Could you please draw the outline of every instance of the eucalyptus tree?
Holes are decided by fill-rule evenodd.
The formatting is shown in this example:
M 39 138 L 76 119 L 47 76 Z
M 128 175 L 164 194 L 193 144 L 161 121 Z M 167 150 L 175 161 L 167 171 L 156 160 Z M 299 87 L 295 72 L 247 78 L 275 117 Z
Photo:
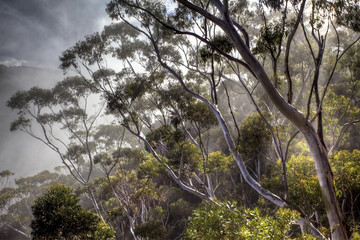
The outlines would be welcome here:
M 79 42 L 71 49 L 65 52 L 61 59 L 63 60 L 62 68 L 74 66 L 84 81 L 102 93 L 108 104 L 108 110 L 117 116 L 123 126 L 145 143 L 146 149 L 151 152 L 158 162 L 164 165 L 171 177 L 181 188 L 192 193 L 201 198 L 208 198 L 212 194 L 210 188 L 206 194 L 196 189 L 193 185 L 202 186 L 208 185 L 199 176 L 191 174 L 185 174 L 199 159 L 187 159 L 191 161 L 185 161 L 186 156 L 182 154 L 181 148 L 187 147 L 189 153 L 194 145 L 201 148 L 190 131 L 188 124 L 192 123 L 198 126 L 196 134 L 203 133 L 201 128 L 210 126 L 215 123 L 213 115 L 209 114 L 209 109 L 203 107 L 201 102 L 197 101 L 188 94 L 183 94 L 180 86 L 175 79 L 162 69 L 152 56 L 152 52 L 147 52 L 150 44 L 139 37 L 139 33 L 125 23 L 119 23 L 107 26 L 101 34 L 97 33 L 87 37 L 84 41 Z M 119 59 L 119 64 L 124 66 L 119 72 L 105 67 L 105 57 L 111 53 Z M 181 56 L 169 46 L 168 53 L 172 58 L 180 60 Z M 202 91 L 201 86 L 195 82 L 196 77 L 190 85 L 192 89 L 198 92 Z M 203 118 L 195 117 L 200 106 Z M 184 137 L 191 138 L 191 143 L 184 142 Z M 166 158 L 178 158 L 172 163 Z M 168 148 L 180 149 L 169 153 Z M 92 56 L 95 49 L 97 57 Z M 163 127 L 158 128 L 159 124 Z
M 358 131 L 358 125 L 354 125 L 359 122 L 358 110 L 359 106 L 359 84 L 360 74 L 358 67 L 360 58 L 359 57 L 359 44 L 350 49 L 347 55 L 344 56 L 339 63 L 339 69 L 333 76 L 334 80 L 332 85 L 330 87 L 330 98 L 324 100 L 327 108 L 325 111 L 328 112 L 324 117 L 331 121 L 325 122 L 325 127 L 329 130 L 334 131 L 338 134 L 331 134 L 333 143 L 328 152 L 330 153 L 337 149 L 342 145 L 346 145 L 346 148 L 352 150 L 358 148 L 358 134 L 348 134 L 348 132 L 357 133 Z M 339 35 L 344 38 L 348 38 L 351 36 L 351 32 L 347 31 L 339 31 Z M 331 123 L 329 127 L 327 122 Z
M 26 239 L 30 239 L 30 224 L 32 217 L 31 207 L 33 204 L 35 199 L 45 192 L 48 187 L 56 182 L 60 182 L 73 185 L 74 181 L 70 176 L 63 175 L 45 170 L 33 176 L 26 177 L 15 180 L 15 187 L 7 187 L 0 190 L 0 212 L 1 234 L 2 236 L 12 238 L 5 233 L 10 229 L 14 231 Z M 11 174 L 10 170 L 1 172 L 4 173 Z
M 14 175 L 14 173 L 9 170 L 4 170 L 0 172 L 0 179 L 1 185 L 0 189 L 1 189 L 7 186 L 9 182 L 10 177 Z
M 117 113 L 123 126 L 145 143 L 147 148 L 159 162 L 163 164 L 174 181 L 185 190 L 203 199 L 212 199 L 211 191 L 202 191 L 200 187 L 192 184 L 191 178 L 181 178 L 181 167 L 178 175 L 155 148 L 162 141 L 153 144 L 144 137 L 142 126 L 153 129 L 154 117 L 161 115 L 170 118 L 174 127 L 189 123 L 190 118 L 174 118 L 182 115 L 161 105 L 149 105 L 149 100 L 159 93 L 158 89 L 169 90 L 172 85 L 180 85 L 186 94 L 194 98 L 196 103 L 203 104 L 214 114 L 223 134 L 228 147 L 245 181 L 262 196 L 278 206 L 296 208 L 282 198 L 262 187 L 249 173 L 233 138 L 229 123 L 224 119 L 218 106 L 221 101 L 218 97 L 220 83 L 226 81 L 239 82 L 268 126 L 271 133 L 276 152 L 283 163 L 285 176 L 286 172 L 286 156 L 276 135 L 254 98 L 253 91 L 261 85 L 270 110 L 276 109 L 284 122 L 288 122 L 297 129 L 294 134 L 301 133 L 306 142 L 314 161 L 331 233 L 332 239 L 347 239 L 347 233 L 336 196 L 332 172 L 328 157 L 328 150 L 324 141 L 323 120 L 323 110 L 322 106 L 338 63 L 345 54 L 360 38 L 355 37 L 353 42 L 343 46 L 337 31 L 342 27 L 348 27 L 355 31 L 360 30 L 357 15 L 359 9 L 358 0 L 341 0 L 333 2 L 317 1 L 260 1 L 255 7 L 244 1 L 212 0 L 207 2 L 182 0 L 174 1 L 141 1 L 113 0 L 106 5 L 109 16 L 118 22 L 106 28 L 101 34 L 97 33 L 88 37 L 63 53 L 61 68 L 66 70 L 71 68 L 78 72 L 85 82 L 103 93 L 108 102 L 109 110 Z M 294 98 L 296 75 L 292 73 L 292 61 L 297 61 L 289 54 L 295 49 L 294 38 L 300 35 L 305 41 L 309 59 L 305 59 L 308 76 L 303 78 L 302 84 L 309 82 L 307 90 L 300 86 L 299 95 L 306 94 L 305 114 L 301 112 Z M 337 38 L 331 75 L 325 80 L 325 87 L 321 88 L 320 79 L 329 31 L 334 31 Z M 107 68 L 107 58 L 113 56 L 118 62 L 118 72 Z M 259 53 L 270 57 L 270 70 L 260 62 Z M 207 189 L 211 189 L 211 181 L 204 182 L 194 174 L 199 184 Z M 311 225 L 303 213 L 302 220 L 308 223 L 316 235 L 324 237 Z M 260 24 L 259 28 L 251 26 L 250 20 Z M 200 146 L 196 139 L 189 137 L 195 146 Z M 280 80 L 287 88 L 281 88 L 279 84 Z M 283 70 L 279 66 L 280 62 L 284 64 Z M 228 111 L 233 112 L 230 104 Z M 167 151 L 166 145 L 163 151 Z
M 51 89 L 43 89 L 34 87 L 27 91 L 19 91 L 14 94 L 7 103 L 10 108 L 17 111 L 18 117 L 11 125 L 11 131 L 19 130 L 42 142 L 48 147 L 57 153 L 64 165 L 72 176 L 83 186 L 87 186 L 90 181 L 93 177 L 94 169 L 94 159 L 96 143 L 94 137 L 95 128 L 99 125 L 98 120 L 99 116 L 104 112 L 104 104 L 96 101 L 96 91 L 86 84 L 78 77 L 69 77 L 58 83 Z M 87 196 L 92 202 L 97 213 L 102 216 L 100 209 L 94 196 L 90 188 L 88 189 Z M 95 100 L 98 107 L 88 106 Z M 100 146 L 101 141 L 98 141 Z
M 103 222 L 99 216 L 94 213 L 85 210 L 78 204 L 79 199 L 76 195 L 72 193 L 72 189 L 63 185 L 57 184 L 51 186 L 45 194 L 37 198 L 32 208 L 34 218 L 31 222 L 31 234 L 33 239 L 85 239 L 114 239 L 114 233 L 112 228 Z

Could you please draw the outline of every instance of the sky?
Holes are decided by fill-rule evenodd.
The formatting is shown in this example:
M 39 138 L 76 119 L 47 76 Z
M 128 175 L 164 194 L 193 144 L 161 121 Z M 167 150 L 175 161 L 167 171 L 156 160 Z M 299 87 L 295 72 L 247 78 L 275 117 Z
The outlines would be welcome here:
M 58 67 L 60 63 L 58 59 L 62 52 L 86 36 L 102 29 L 104 25 L 109 24 L 110 20 L 107 15 L 105 9 L 107 1 L 103 0 L 0 0 L 0 64 L 10 67 L 5 69 L 8 74 L 0 74 L 0 171 L 8 169 L 16 173 L 15 177 L 32 175 L 45 169 L 49 169 L 60 164 L 59 158 L 42 144 L 21 132 L 9 132 L 10 123 L 17 116 L 6 106 L 6 102 L 17 90 L 27 90 L 34 86 L 49 88 L 64 77 Z M 14 66 L 27 66 L 32 68 L 20 68 Z
M 106 14 L 105 9 L 105 5 L 106 1 L 102 0 L 4 0 L 0 0 L 0 63 L 17 64 L 22 63 L 26 65 L 49 67 L 58 67 L 58 58 L 62 51 L 73 45 L 76 41 L 82 39 L 84 36 L 100 30 L 104 24 L 108 23 L 109 19 Z

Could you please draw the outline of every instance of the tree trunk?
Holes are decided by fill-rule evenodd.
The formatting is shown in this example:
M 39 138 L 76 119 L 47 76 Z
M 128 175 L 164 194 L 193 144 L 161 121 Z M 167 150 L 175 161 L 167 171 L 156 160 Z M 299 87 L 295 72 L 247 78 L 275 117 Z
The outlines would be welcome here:
M 342 219 L 342 215 L 339 204 L 337 200 L 336 195 L 332 172 L 327 153 L 322 144 L 316 133 L 315 129 L 311 126 L 309 126 L 308 131 L 301 130 L 305 138 L 315 163 L 317 174 L 322 192 L 323 198 L 328 219 L 330 227 L 331 234 L 331 238 L 336 240 L 341 239 L 347 239 L 347 234 L 345 226 Z
M 253 72 L 261 84 L 273 103 L 281 113 L 295 125 L 301 132 L 305 138 L 315 163 L 317 173 L 323 198 L 325 205 L 332 238 L 338 240 L 347 239 L 347 235 L 345 227 L 342 220 L 342 216 L 336 196 L 332 172 L 329 161 L 327 156 L 327 152 L 321 142 L 314 128 L 304 115 L 286 101 L 280 94 L 272 83 L 264 69 L 255 57 L 246 46 L 244 42 L 234 27 L 230 18 L 225 15 L 225 22 L 220 23 L 220 25 L 225 32 L 232 40 L 237 50 Z

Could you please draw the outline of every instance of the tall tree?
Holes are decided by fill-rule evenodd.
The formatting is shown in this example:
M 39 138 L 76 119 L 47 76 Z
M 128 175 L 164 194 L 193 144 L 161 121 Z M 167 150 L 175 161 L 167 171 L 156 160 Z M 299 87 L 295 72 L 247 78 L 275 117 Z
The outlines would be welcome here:
M 74 178 L 84 186 L 87 186 L 94 174 L 94 155 L 104 147 L 100 140 L 96 147 L 94 135 L 95 128 L 99 126 L 98 119 L 100 115 L 104 112 L 104 103 L 99 102 L 95 108 L 90 106 L 92 99 L 96 99 L 96 91 L 78 77 L 69 77 L 57 83 L 53 89 L 43 89 L 34 87 L 27 91 L 19 91 L 13 95 L 8 102 L 8 106 L 12 109 L 18 111 L 18 119 L 11 124 L 11 131 L 19 130 L 24 132 L 43 143 L 48 147 L 58 154 L 63 164 Z M 90 188 L 87 190 L 86 195 L 93 204 L 96 211 L 102 218 L 102 213 Z
M 292 90 L 289 86 L 288 102 L 277 89 L 277 79 L 273 83 L 267 71 L 260 63 L 251 49 L 249 34 L 242 24 L 235 20 L 232 1 L 210 1 L 206 4 L 195 1 L 179 0 L 174 12 L 168 13 L 165 6 L 161 6 L 161 2 L 153 3 L 133 1 L 111 1 L 108 5 L 108 11 L 113 18 L 121 20 L 130 24 L 147 38 L 152 46 L 154 54 L 160 65 L 170 73 L 183 86 L 184 90 L 207 105 L 216 116 L 223 130 L 229 149 L 238 165 L 247 182 L 263 196 L 279 206 L 286 206 L 287 204 L 284 200 L 262 188 L 248 173 L 244 166 L 244 162 L 237 150 L 228 128 L 217 107 L 217 99 L 213 98 L 212 102 L 188 88 L 179 68 L 173 63 L 177 61 L 166 52 L 169 35 L 173 34 L 193 36 L 218 51 L 229 61 L 235 61 L 240 64 L 259 81 L 274 106 L 280 111 L 282 115 L 296 126 L 305 138 L 315 163 L 331 231 L 333 239 L 348 239 L 342 216 L 336 197 L 332 171 L 330 166 L 324 141 L 322 121 L 322 101 L 326 94 L 327 86 L 322 94 L 319 88 L 319 75 L 325 49 L 326 37 L 333 20 L 331 15 L 338 16 L 338 23 L 343 23 L 338 10 L 350 12 L 349 15 L 355 14 L 353 5 L 357 6 L 357 1 L 340 1 L 334 4 L 315 1 L 311 2 L 311 8 L 309 27 L 312 38 L 316 43 L 317 53 L 307 37 L 314 62 L 314 71 L 312 91 L 310 90 L 309 103 L 314 92 L 315 97 L 316 115 L 310 118 L 310 111 L 306 116 L 292 105 Z M 304 33 L 306 37 L 308 29 L 304 26 L 306 17 L 304 9 L 305 1 L 302 2 L 299 10 L 299 2 L 277 1 L 264 1 L 258 6 L 276 12 L 282 9 L 282 24 L 279 32 L 274 33 L 275 38 L 268 38 L 265 30 L 265 38 L 268 44 L 268 49 L 273 57 L 274 74 L 276 78 L 276 62 L 281 50 L 281 42 L 285 37 L 285 24 L 290 5 L 297 10 L 296 22 L 291 30 L 295 33 L 301 20 Z M 212 22 L 215 26 L 220 27 L 219 31 L 229 38 L 240 58 L 235 58 L 209 40 L 205 26 L 206 22 Z M 351 26 L 354 30 L 358 30 L 357 21 L 352 21 L 354 17 L 348 17 L 344 24 Z M 216 94 L 216 85 L 210 82 L 210 91 L 213 97 Z M 139 26 L 128 21 L 132 17 L 139 21 Z M 316 118 L 316 129 L 312 122 L 312 118 Z M 325 22 L 325 33 L 320 32 Z M 289 49 L 292 38 L 287 39 Z M 199 31 L 192 31 L 199 25 Z M 288 85 L 292 83 L 288 75 Z M 265 18 L 264 27 L 268 28 Z M 180 15 L 182 21 L 176 21 Z M 324 17 L 328 18 L 326 25 Z M 337 59 L 342 55 L 337 54 Z
M 336 196 L 333 177 L 324 136 L 323 104 L 339 61 L 360 38 L 354 34 L 354 41 L 341 47 L 338 28 L 348 27 L 355 31 L 359 30 L 356 12 L 358 0 L 341 0 L 333 2 L 319 1 L 261 1 L 252 7 L 248 1 L 211 0 L 205 3 L 197 0 L 160 1 L 112 0 L 106 5 L 109 16 L 118 22 L 104 28 L 104 32 L 91 35 L 63 53 L 61 68 L 65 70 L 72 69 L 78 72 L 84 83 L 102 93 L 108 104 L 109 111 L 116 115 L 122 125 L 144 143 L 147 149 L 181 188 L 203 199 L 213 201 L 214 193 L 211 176 L 207 172 L 208 153 L 204 139 L 204 129 L 215 125 L 215 118 L 223 134 L 226 144 L 246 182 L 262 196 L 278 206 L 297 208 L 281 197 L 267 190 L 255 180 L 243 158 L 232 133 L 236 132 L 239 141 L 241 132 L 238 126 L 234 104 L 230 104 L 230 96 L 226 86 L 229 82 L 240 85 L 269 130 L 275 152 L 283 164 L 284 185 L 286 190 L 286 168 L 289 145 L 299 132 L 305 140 L 314 161 L 331 233 L 332 239 L 347 239 L 347 233 Z M 304 52 L 309 53 L 310 59 L 296 59 L 292 54 L 296 39 L 304 39 Z M 287 123 L 294 133 L 289 139 L 285 147 L 274 125 L 281 127 Z M 328 78 L 322 79 L 322 70 L 325 53 L 334 59 Z M 203 172 L 198 171 L 197 159 L 187 158 L 186 154 L 192 147 L 188 142 L 199 150 Z M 334 53 L 327 49 L 327 40 L 332 31 L 337 37 Z M 111 54 L 122 68 L 116 70 L 108 69 L 106 60 Z M 311 224 L 302 212 L 302 218 L 312 229 L 315 235 L 323 237 Z M 292 63 L 299 63 L 302 67 L 303 76 L 293 69 Z M 227 99 L 219 98 L 221 85 L 225 88 Z M 271 120 L 263 114 L 265 108 L 274 114 Z M 305 106 L 299 106 L 300 99 L 306 99 Z M 16 126 L 28 123 L 21 118 Z M 260 92 L 264 101 L 260 102 L 256 95 Z M 229 103 L 226 109 L 219 108 L 225 102 Z M 224 111 L 229 113 L 230 118 L 223 118 Z M 260 25 L 251 27 L 250 20 Z M 181 94 L 174 86 L 183 89 Z M 321 87 L 322 80 L 326 84 Z

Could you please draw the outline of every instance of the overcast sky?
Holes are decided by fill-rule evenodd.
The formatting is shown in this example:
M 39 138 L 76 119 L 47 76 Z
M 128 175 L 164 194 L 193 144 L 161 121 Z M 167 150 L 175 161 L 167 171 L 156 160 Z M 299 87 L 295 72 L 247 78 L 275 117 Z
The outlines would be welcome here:
M 85 35 L 90 34 L 95 31 L 99 31 L 104 24 L 109 21 L 105 11 L 105 3 L 108 1 L 100 0 L 0 0 L 0 62 L 7 63 L 23 63 L 29 65 L 37 65 L 54 67 L 58 67 L 58 58 L 62 51 L 71 46 Z
M 59 63 L 58 59 L 62 52 L 73 45 L 76 41 L 81 40 L 84 36 L 101 30 L 104 25 L 111 23 L 105 11 L 106 0 L 0 0 L 0 63 L 9 66 L 30 66 L 51 70 L 42 71 L 36 76 L 24 74 L 17 78 L 5 77 L 0 78 L 0 170 L 9 169 L 16 172 L 17 176 L 32 175 L 44 169 L 50 168 L 54 165 L 60 165 L 60 161 L 54 162 L 55 154 L 51 154 L 44 145 L 19 132 L 15 133 L 9 133 L 9 125 L 15 116 L 5 105 L 10 96 L 18 90 L 26 90 L 35 85 L 42 87 L 49 87 L 54 86 L 56 81 L 62 79 L 62 72 L 58 69 Z

